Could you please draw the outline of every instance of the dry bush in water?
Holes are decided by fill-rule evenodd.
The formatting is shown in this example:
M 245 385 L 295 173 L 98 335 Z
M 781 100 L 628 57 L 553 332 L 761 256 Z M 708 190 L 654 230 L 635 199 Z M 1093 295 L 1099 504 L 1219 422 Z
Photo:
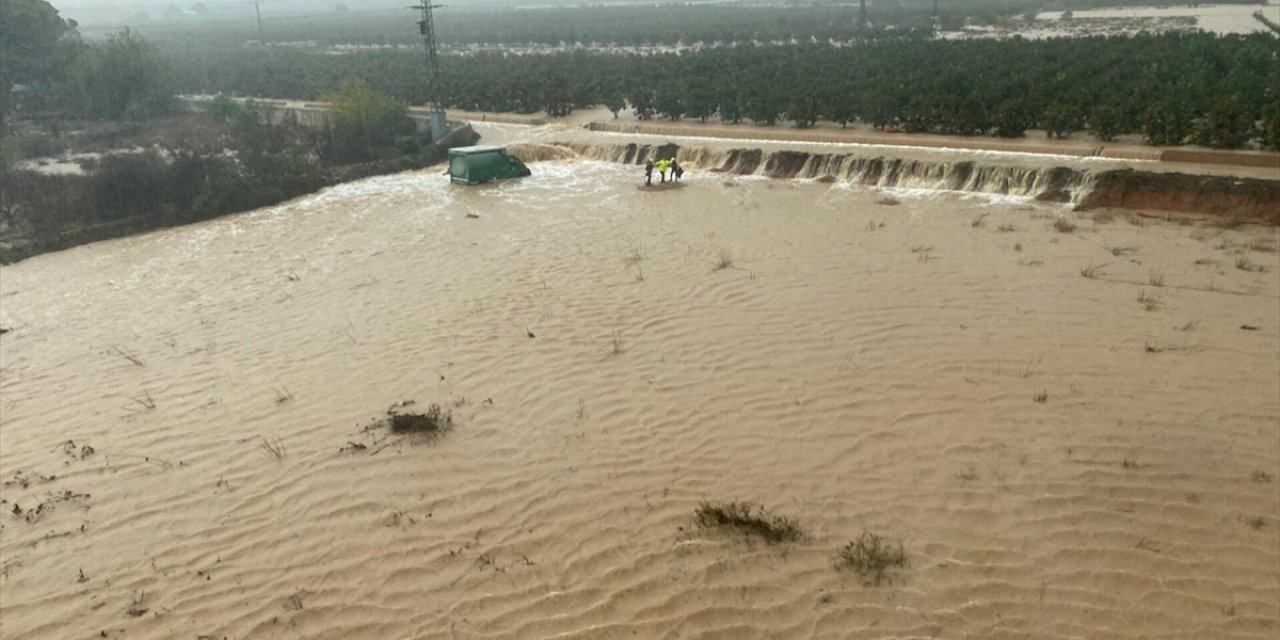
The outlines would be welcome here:
M 145 361 L 136 353 L 138 352 L 116 345 L 118 346 L 113 347 L 113 351 L 136 366 L 141 367 L 145 367 Z
M 1081 275 L 1087 278 L 1096 278 L 1104 273 L 1104 268 L 1110 263 L 1106 263 L 1095 265 L 1094 263 L 1090 262 L 1086 267 L 1081 270 Z
M 1033 395 L 1033 401 L 1042 404 L 1047 402 L 1048 396 L 1047 390 L 1043 390 Z
M 629 244 L 626 249 L 623 258 L 624 264 L 628 267 L 639 265 L 644 259 L 643 248 L 642 244 L 637 241 Z
M 626 347 L 625 342 L 621 333 L 619 330 L 615 330 L 609 342 L 606 346 L 606 353 L 609 355 L 617 356 L 626 352 Z
M 452 412 L 443 408 L 438 404 L 432 403 L 423 413 L 395 411 L 394 408 L 388 412 L 389 418 L 389 426 L 392 433 L 401 434 L 418 434 L 437 435 L 449 431 L 453 426 Z
M 716 271 L 727 269 L 733 267 L 734 263 L 734 259 L 730 250 L 724 247 L 718 247 L 716 250 L 716 261 L 714 267 Z
M 896 546 L 889 543 L 881 536 L 874 533 L 864 531 L 858 539 L 850 542 L 841 549 L 836 563 L 838 568 L 847 568 L 856 572 L 865 586 L 878 586 L 887 579 L 887 571 L 892 568 L 901 568 L 906 566 L 906 558 L 903 546 L 900 541 Z
M 775 544 L 800 541 L 807 538 L 807 534 L 799 523 L 793 519 L 772 514 L 763 506 L 750 502 L 739 502 L 715 503 L 703 501 L 695 512 L 699 526 L 706 528 L 730 529 L 751 536 L 759 537 L 769 544 Z
M 261 441 L 259 447 L 263 451 L 277 460 L 282 460 L 287 453 L 282 440 L 278 438 L 267 439 L 266 437 L 259 435 Z
M 1235 263 L 1235 267 L 1240 270 L 1248 272 L 1253 272 L 1262 273 L 1267 271 L 1265 266 L 1254 263 L 1246 256 L 1240 256 Z
M 1064 233 L 1072 233 L 1077 229 L 1077 225 L 1073 222 L 1063 217 L 1058 217 L 1053 224 L 1053 228 L 1059 232 Z
M 1149 284 L 1156 287 L 1164 287 L 1164 273 L 1163 269 L 1155 268 L 1149 269 Z
M 1140 290 L 1137 300 L 1143 307 L 1147 311 L 1153 311 L 1159 307 L 1160 301 L 1156 296 L 1146 294 L 1145 290 Z

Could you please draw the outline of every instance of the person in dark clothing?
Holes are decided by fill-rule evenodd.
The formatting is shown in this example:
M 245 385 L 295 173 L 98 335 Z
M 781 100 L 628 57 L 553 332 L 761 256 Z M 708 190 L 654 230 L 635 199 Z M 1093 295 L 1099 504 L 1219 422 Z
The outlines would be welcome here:
M 684 172 L 683 168 L 679 165 L 674 156 L 671 160 L 671 166 L 673 181 L 678 181 L 682 176 Z
M 654 164 L 652 159 L 647 159 L 645 166 L 645 182 L 646 186 L 650 186 L 654 169 Z

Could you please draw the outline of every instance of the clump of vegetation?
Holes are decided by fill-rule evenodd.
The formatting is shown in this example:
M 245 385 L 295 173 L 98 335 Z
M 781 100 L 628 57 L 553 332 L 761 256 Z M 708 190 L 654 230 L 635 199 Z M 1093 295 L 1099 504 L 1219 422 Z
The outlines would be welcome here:
M 1053 228 L 1059 232 L 1064 233 L 1072 233 L 1077 229 L 1077 225 L 1074 222 L 1063 217 L 1058 217 L 1053 224 Z
M 1148 311 L 1153 311 L 1159 308 L 1160 302 L 1159 298 L 1155 296 L 1147 294 L 1145 290 L 1140 290 L 1137 300 L 1144 309 Z
M 1235 263 L 1235 267 L 1240 270 L 1248 272 L 1254 272 L 1261 273 L 1266 271 L 1266 267 L 1253 262 L 1246 256 L 1240 256 Z
M 416 434 L 437 435 L 442 434 L 452 429 L 453 421 L 451 410 L 443 408 L 438 404 L 432 403 L 425 412 L 416 412 L 393 409 L 388 411 L 389 426 L 392 433 L 401 434 Z
M 716 247 L 716 260 L 714 266 L 714 270 L 718 271 L 733 267 L 734 263 L 734 259 L 732 253 L 728 248 L 722 247 Z
M 1081 275 L 1087 278 L 1096 278 L 1104 273 L 1104 268 L 1108 265 L 1105 263 L 1096 265 L 1091 262 L 1081 270 Z
M 705 528 L 729 529 L 751 536 L 759 537 L 770 544 L 777 544 L 804 540 L 809 536 L 797 520 L 772 514 L 763 506 L 750 502 L 739 502 L 715 503 L 703 501 L 695 512 L 698 524 Z
M 906 567 L 906 555 L 901 541 L 895 546 L 887 541 L 882 536 L 865 530 L 858 539 L 850 542 L 841 549 L 837 561 L 837 567 L 850 569 L 857 573 L 863 584 L 867 586 L 878 586 L 888 578 L 888 569 Z

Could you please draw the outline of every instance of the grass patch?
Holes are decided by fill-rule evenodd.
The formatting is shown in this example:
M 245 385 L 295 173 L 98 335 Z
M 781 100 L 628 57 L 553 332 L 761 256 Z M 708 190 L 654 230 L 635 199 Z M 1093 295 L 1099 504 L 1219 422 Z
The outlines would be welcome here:
M 1053 228 L 1059 232 L 1064 233 L 1073 233 L 1077 228 L 1076 223 L 1063 217 L 1058 217 L 1053 224 Z
M 1267 268 L 1265 266 L 1254 263 L 1246 255 L 1238 257 L 1235 263 L 1236 268 L 1243 271 L 1261 273 L 1266 272 Z
M 705 501 L 700 504 L 695 513 L 698 525 L 704 528 L 714 528 L 734 530 L 745 535 L 761 538 L 769 544 L 776 544 L 801 541 L 809 537 L 797 520 L 770 513 L 765 507 L 751 502 L 740 502 L 714 503 Z
M 1104 274 L 1104 268 L 1110 263 L 1097 264 L 1096 266 L 1092 261 L 1088 265 L 1081 270 L 1081 275 L 1087 278 L 1096 278 Z
M 437 435 L 451 430 L 453 426 L 452 412 L 433 402 L 425 412 L 401 412 L 393 410 L 388 411 L 389 419 L 389 427 L 392 433 L 401 434 L 420 434 Z
M 1234 229 L 1240 227 L 1245 223 L 1245 219 L 1240 216 L 1229 216 L 1231 217 L 1218 218 L 1213 222 L 1213 226 L 1222 229 Z
M 617 356 L 626 352 L 626 344 L 620 331 L 615 330 L 611 338 L 609 343 L 606 347 L 606 351 L 608 355 Z
M 1248 248 L 1249 250 L 1261 253 L 1275 253 L 1277 250 L 1276 246 L 1271 238 L 1256 238 L 1249 243 Z
M 1159 306 L 1160 302 L 1156 296 L 1148 295 L 1144 290 L 1140 290 L 1137 300 L 1142 307 L 1148 312 L 1156 310 Z
M 1252 481 L 1260 483 L 1269 483 L 1272 479 L 1270 474 L 1262 470 L 1256 470 L 1251 473 L 1250 478 Z
M 983 227 L 985 223 L 985 218 L 989 217 L 989 213 L 981 213 L 973 219 L 971 223 L 971 228 L 979 228 Z
M 1133 254 L 1137 252 L 1137 247 L 1131 246 L 1119 246 L 1117 247 L 1112 247 L 1109 249 L 1113 256 L 1120 257 Z
M 998 226 L 997 231 L 1006 233 L 1010 232 L 1014 232 L 1017 230 L 1015 226 L 1011 224 L 1006 223 Z
M 893 545 L 877 534 L 864 531 L 858 539 L 850 542 L 839 551 L 836 567 L 849 569 L 857 573 L 863 584 L 867 586 L 878 586 L 888 578 L 888 569 L 906 567 L 905 551 L 901 542 Z
M 1033 397 L 1034 402 L 1043 404 L 1047 402 L 1048 396 L 1047 390 L 1043 390 L 1037 393 Z
M 624 251 L 623 262 L 628 267 L 639 265 L 644 260 L 643 245 L 637 241 L 629 244 Z
M 734 258 L 731 251 L 727 248 L 723 247 L 718 247 L 716 250 L 716 261 L 714 267 L 716 271 L 727 269 L 733 267 L 734 263 Z
M 270 439 L 260 435 L 259 437 L 261 441 L 259 447 L 263 452 L 277 460 L 282 460 L 286 455 L 286 450 L 282 440 L 279 437 Z
M 1164 287 L 1164 282 L 1165 274 L 1163 269 L 1153 267 L 1149 271 L 1149 276 L 1148 281 L 1150 285 L 1157 287 Z

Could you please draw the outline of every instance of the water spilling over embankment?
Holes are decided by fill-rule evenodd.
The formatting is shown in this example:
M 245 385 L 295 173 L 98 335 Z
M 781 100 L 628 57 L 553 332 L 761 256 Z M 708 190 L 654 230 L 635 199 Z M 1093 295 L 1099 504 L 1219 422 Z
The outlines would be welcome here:
M 568 142 L 564 143 L 512 145 L 511 152 L 527 162 L 583 159 L 637 165 L 650 158 L 675 158 L 688 169 L 738 175 L 755 175 L 780 179 L 811 179 L 823 181 L 844 181 L 871 187 L 965 192 L 1020 196 L 1045 201 L 1069 203 L 1079 209 L 1118 208 L 1236 216 L 1280 223 L 1280 181 L 1218 176 L 1204 176 L 1129 170 L 1098 170 L 1076 167 L 872 156 L 849 153 L 818 153 L 791 150 L 733 149 L 724 150 L 668 144 L 660 145 Z

